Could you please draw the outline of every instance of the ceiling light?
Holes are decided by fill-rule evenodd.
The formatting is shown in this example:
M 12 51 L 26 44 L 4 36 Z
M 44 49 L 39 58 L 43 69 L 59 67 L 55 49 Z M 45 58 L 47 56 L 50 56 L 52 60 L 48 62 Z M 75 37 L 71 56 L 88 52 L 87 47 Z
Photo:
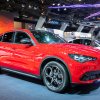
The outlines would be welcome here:
M 65 6 L 60 6 L 58 3 L 58 6 L 51 6 L 47 8 L 52 9 L 65 8 L 100 8 L 100 4 L 78 4 Z
M 55 4 L 56 3 L 51 4 L 54 6 Z
M 23 9 L 25 6 L 23 3 L 22 5 Z
M 65 5 L 62 6 L 65 7 Z
M 58 6 L 60 6 L 60 3 L 58 3 Z
M 34 10 L 37 10 L 39 8 L 35 7 L 34 6 Z
M 91 14 L 85 18 L 84 17 L 85 20 L 90 18 L 93 17 L 100 15 L 100 11 L 92 14 Z
M 32 8 L 31 4 L 30 6 L 29 4 L 29 8 Z
M 65 11 L 68 9 L 64 8 L 64 12 Z
M 23 17 L 29 17 L 27 15 L 23 15 Z
M 60 9 L 57 10 L 60 11 Z

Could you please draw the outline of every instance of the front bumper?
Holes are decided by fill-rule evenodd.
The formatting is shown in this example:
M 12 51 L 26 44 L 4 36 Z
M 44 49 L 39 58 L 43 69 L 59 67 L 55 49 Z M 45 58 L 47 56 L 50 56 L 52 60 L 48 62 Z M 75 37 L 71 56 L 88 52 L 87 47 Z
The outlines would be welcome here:
M 68 67 L 70 72 L 71 82 L 72 83 L 85 84 L 89 83 L 93 83 L 95 81 L 100 79 L 100 59 L 99 59 L 95 61 L 91 61 L 84 63 L 80 63 L 72 60 L 71 59 L 69 64 L 68 62 Z
M 89 71 L 91 72 L 87 72 L 84 74 L 83 75 L 80 79 L 82 81 L 87 81 L 94 80 L 100 78 L 100 71 Z

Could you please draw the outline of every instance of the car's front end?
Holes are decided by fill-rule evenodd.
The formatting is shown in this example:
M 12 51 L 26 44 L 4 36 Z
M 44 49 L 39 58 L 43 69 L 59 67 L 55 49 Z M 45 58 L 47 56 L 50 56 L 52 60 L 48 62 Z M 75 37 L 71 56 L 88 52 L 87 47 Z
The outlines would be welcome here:
M 68 66 L 69 72 L 70 70 L 71 82 L 74 83 L 78 83 L 82 84 L 87 83 L 91 83 L 99 79 L 100 79 L 100 50 L 96 49 L 91 47 L 83 46 L 80 45 L 80 47 L 73 45 L 75 46 L 73 46 L 69 48 L 70 50 L 68 52 L 66 62 Z
M 72 78 L 72 82 L 75 83 L 91 83 L 96 80 L 100 78 L 100 57 L 97 57 L 92 60 L 94 61 L 90 60 L 92 61 L 83 62 L 79 62 L 75 61 L 75 63 L 73 60 L 73 64 L 72 62 L 70 66 L 69 65 L 71 72 Z
M 41 73 L 43 80 L 45 84 L 48 88 L 49 89 L 55 92 L 59 92 L 65 89 L 69 84 L 69 83 L 73 83 L 82 84 L 92 83 L 95 81 L 100 79 L 100 50 L 97 49 L 93 47 L 89 46 L 81 45 L 77 44 L 73 44 L 67 43 L 62 39 L 58 37 L 59 36 L 46 32 L 42 32 L 45 34 L 43 34 L 39 31 L 35 32 L 37 33 L 33 32 L 33 34 L 34 36 L 39 43 L 37 47 L 38 47 L 37 52 L 38 50 L 40 51 L 41 49 L 41 56 L 39 52 L 39 57 L 38 61 L 37 60 L 37 59 L 34 61 L 40 62 L 40 64 L 39 62 L 40 69 L 42 65 Z M 36 54 L 37 55 L 38 53 Z

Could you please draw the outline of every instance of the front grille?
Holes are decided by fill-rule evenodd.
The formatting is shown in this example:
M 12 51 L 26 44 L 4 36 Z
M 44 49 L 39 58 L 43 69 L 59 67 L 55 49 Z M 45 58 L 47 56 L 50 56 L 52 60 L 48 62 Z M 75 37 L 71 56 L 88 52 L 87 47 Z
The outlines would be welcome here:
M 92 80 L 100 78 L 100 71 L 93 71 L 89 72 L 86 72 L 80 79 L 81 81 L 85 81 Z

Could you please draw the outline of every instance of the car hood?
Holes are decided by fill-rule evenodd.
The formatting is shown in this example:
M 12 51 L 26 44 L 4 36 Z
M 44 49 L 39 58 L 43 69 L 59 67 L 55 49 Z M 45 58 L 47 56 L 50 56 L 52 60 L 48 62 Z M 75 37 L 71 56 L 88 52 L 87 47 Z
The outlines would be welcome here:
M 77 54 L 81 54 L 91 56 L 96 56 L 96 55 L 100 56 L 100 50 L 96 48 L 89 46 L 81 45 L 77 44 L 65 43 L 63 44 L 46 44 L 45 43 L 44 48 L 47 48 L 49 49 L 49 51 L 53 52 L 51 51 L 56 52 L 63 52 Z M 47 47 L 45 47 L 45 46 L 46 46 Z

